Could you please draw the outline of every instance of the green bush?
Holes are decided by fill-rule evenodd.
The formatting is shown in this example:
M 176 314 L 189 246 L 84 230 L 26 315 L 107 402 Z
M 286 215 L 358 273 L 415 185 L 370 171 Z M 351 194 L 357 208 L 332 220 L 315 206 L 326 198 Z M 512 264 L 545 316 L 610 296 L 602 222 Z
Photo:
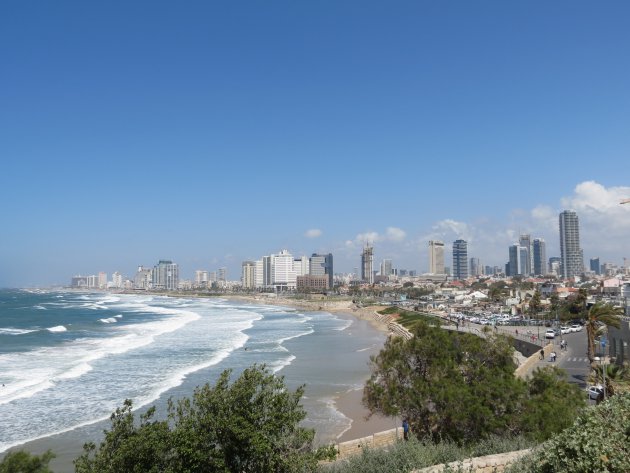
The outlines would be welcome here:
M 617 395 L 596 407 L 589 408 L 578 417 L 572 426 L 537 448 L 535 452 L 510 467 L 507 471 L 511 473 L 552 473 L 623 472 L 630 472 L 630 394 L 625 393 Z
M 468 447 L 462 447 L 453 442 L 445 441 L 434 443 L 430 440 L 419 440 L 412 438 L 406 442 L 400 441 L 386 449 L 365 449 L 362 454 L 327 465 L 320 466 L 320 473 L 354 473 L 409 472 L 417 469 L 454 461 L 460 461 L 473 457 L 524 449 L 532 446 L 532 442 L 522 437 L 511 438 L 507 437 L 491 437 L 478 444 Z
M 25 451 L 24 450 L 8 452 L 0 464 L 0 473 L 51 473 L 51 471 L 48 467 L 49 462 L 56 456 L 49 450 L 40 456 L 31 454 Z

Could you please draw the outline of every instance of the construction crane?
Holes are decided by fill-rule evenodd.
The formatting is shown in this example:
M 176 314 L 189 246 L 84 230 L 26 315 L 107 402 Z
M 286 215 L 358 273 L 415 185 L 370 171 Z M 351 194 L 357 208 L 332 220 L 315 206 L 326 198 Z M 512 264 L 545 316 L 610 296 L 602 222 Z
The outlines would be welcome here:
M 621 204 L 625 204 L 630 203 L 630 198 L 628 199 L 624 199 L 619 203 Z

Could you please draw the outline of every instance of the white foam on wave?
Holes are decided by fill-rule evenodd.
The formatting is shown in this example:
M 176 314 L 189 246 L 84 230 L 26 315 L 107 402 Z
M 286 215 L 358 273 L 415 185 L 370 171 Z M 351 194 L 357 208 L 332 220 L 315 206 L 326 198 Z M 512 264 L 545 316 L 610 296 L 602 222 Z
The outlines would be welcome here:
M 35 332 L 38 330 L 32 329 L 26 329 L 4 328 L 0 328 L 0 334 L 11 335 L 20 335 Z
M 269 365 L 273 373 L 276 373 L 292 363 L 296 358 L 296 356 L 292 355 L 288 356 L 288 357 L 278 361 L 270 363 Z
M 312 334 L 314 331 L 311 327 L 310 329 L 300 332 L 297 333 L 293 335 L 278 339 L 278 343 L 281 345 L 285 342 L 292 339 Z
M 182 384 L 183 380 L 189 375 L 200 370 L 208 368 L 217 364 L 224 360 L 234 351 L 244 346 L 249 337 L 241 332 L 240 335 L 231 347 L 220 350 L 208 360 L 194 365 L 189 366 L 178 371 L 166 380 L 151 393 L 139 399 L 137 407 L 145 406 L 159 398 L 161 394 Z
M 114 318 L 119 319 L 123 318 L 123 315 L 121 314 L 117 314 L 119 315 L 115 315 Z
M 176 330 L 201 317 L 193 312 L 152 306 L 151 311 L 171 316 L 144 323 L 116 328 L 121 335 L 105 338 L 90 338 L 80 339 L 54 347 L 47 347 L 32 351 L 0 355 L 0 371 L 6 387 L 0 390 L 0 405 L 22 398 L 28 398 L 54 386 L 56 381 L 79 377 L 93 369 L 90 363 L 110 355 L 124 353 L 153 343 L 156 337 Z M 53 333 L 67 331 L 66 327 L 60 325 L 46 329 Z
M 343 331 L 353 325 L 353 321 L 351 320 L 344 320 L 345 323 L 341 326 L 337 328 L 332 329 L 338 331 Z
M 376 344 L 375 346 L 374 344 L 370 346 L 365 348 L 355 350 L 357 351 L 355 352 L 363 352 L 376 348 Z
M 112 318 L 107 318 L 99 319 L 100 322 L 107 324 L 111 323 L 115 323 L 117 322 L 117 318 L 111 317 Z
M 32 307 L 35 309 L 40 310 L 48 310 L 47 308 L 42 305 L 36 305 Z
M 48 331 L 54 333 L 66 332 L 67 330 L 67 328 L 65 326 L 61 325 L 57 326 L 55 326 L 53 327 L 47 328 Z

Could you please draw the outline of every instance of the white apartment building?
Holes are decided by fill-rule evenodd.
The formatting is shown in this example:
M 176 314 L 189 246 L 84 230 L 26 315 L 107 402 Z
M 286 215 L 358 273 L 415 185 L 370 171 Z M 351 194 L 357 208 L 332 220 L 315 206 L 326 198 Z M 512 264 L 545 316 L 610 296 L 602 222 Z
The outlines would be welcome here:
M 444 242 L 436 240 L 431 240 L 428 242 L 429 250 L 429 274 L 445 274 L 444 255 Z
M 278 290 L 295 290 L 297 276 L 294 267 L 294 259 L 292 254 L 287 250 L 283 250 L 277 255 L 271 255 L 272 261 L 272 274 L 273 286 Z
M 244 289 L 252 289 L 256 287 L 256 276 L 257 262 L 249 261 L 244 261 L 242 264 L 242 274 L 241 279 L 242 285 Z

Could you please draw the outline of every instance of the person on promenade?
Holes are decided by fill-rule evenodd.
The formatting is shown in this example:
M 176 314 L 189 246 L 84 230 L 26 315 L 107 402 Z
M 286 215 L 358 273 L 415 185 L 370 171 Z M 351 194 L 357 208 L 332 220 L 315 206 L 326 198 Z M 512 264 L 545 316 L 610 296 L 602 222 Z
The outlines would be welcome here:
M 544 355 L 545 357 L 544 350 L 545 349 L 541 349 L 539 353 L 539 358 L 540 360 L 544 360 Z
M 405 418 L 404 418 L 402 423 L 403 433 L 403 437 L 405 441 L 409 440 L 409 427 L 408 420 Z
M 550 358 L 551 362 L 555 362 L 556 360 L 557 355 L 555 351 L 552 351 L 550 355 Z

